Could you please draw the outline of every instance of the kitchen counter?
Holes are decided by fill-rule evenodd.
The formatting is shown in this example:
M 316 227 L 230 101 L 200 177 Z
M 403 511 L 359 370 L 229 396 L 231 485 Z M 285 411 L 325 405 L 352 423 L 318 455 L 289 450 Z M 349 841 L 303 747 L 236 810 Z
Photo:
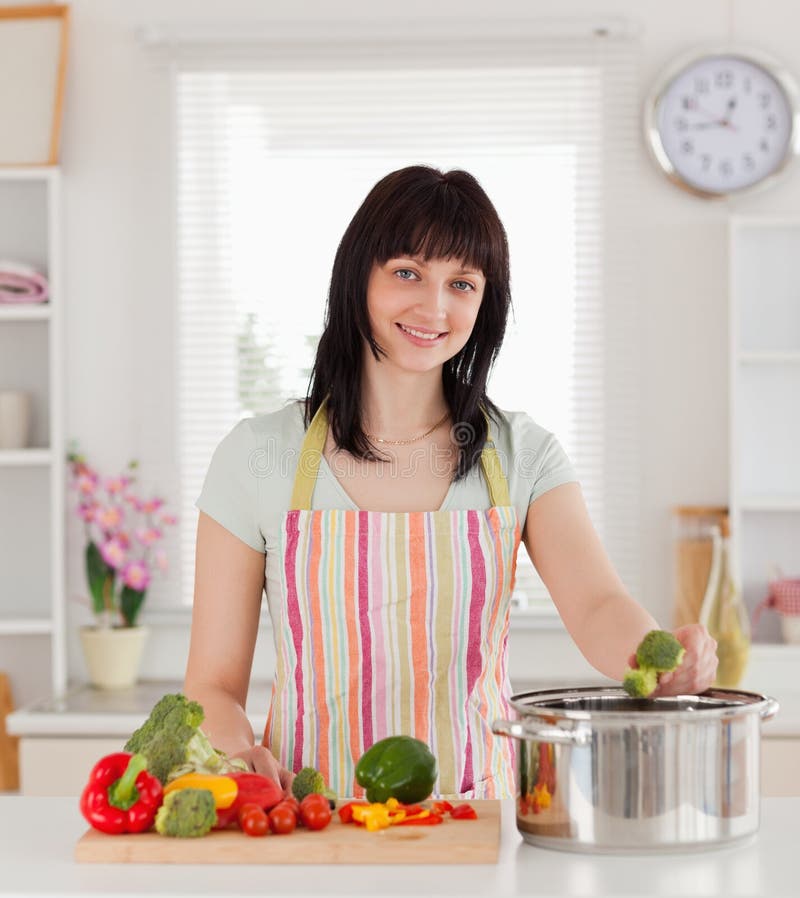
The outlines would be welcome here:
M 762 803 L 762 822 L 759 834 L 748 842 L 701 852 L 625 856 L 564 853 L 530 846 L 522 841 L 515 826 L 513 800 L 504 801 L 499 862 L 495 865 L 358 866 L 154 865 L 111 865 L 79 864 L 73 861 L 74 845 L 87 828 L 78 810 L 76 798 L 0 797 L 0 895 L 123 895 L 184 896 L 188 895 L 261 896 L 392 895 L 515 896 L 759 896 L 781 898 L 798 895 L 795 859 L 800 798 L 765 799 Z

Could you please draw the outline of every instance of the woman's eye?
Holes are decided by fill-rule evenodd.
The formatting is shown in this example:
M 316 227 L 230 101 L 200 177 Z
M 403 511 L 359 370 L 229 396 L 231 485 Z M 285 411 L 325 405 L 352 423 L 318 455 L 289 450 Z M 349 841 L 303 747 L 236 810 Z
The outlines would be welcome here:
M 414 272 L 409 269 L 399 269 L 396 273 L 396 274 L 400 274 L 403 272 L 414 274 Z M 403 279 L 407 279 L 405 278 L 400 278 Z
M 461 288 L 458 288 L 460 292 L 465 292 L 474 291 L 475 287 L 471 283 L 462 280 L 454 281 L 454 285 L 465 285 Z M 402 280 L 411 280 L 401 275 L 405 273 L 412 275 L 416 277 L 416 273 L 410 269 L 398 269 L 394 274 L 400 275 Z
M 473 290 L 475 289 L 471 283 L 464 281 L 457 281 L 456 284 L 464 284 L 469 290 Z M 463 292 L 469 292 L 467 291 L 460 291 Z

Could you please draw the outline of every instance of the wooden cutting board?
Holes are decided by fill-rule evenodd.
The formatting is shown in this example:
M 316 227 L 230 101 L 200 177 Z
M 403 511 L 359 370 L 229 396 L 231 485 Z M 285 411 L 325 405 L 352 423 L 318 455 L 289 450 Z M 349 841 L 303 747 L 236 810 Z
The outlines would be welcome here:
M 335 811 L 331 823 L 322 831 L 313 832 L 300 827 L 291 834 L 250 837 L 236 829 L 212 832 L 202 838 L 184 839 L 164 837 L 153 831 L 141 834 L 109 835 L 90 829 L 76 843 L 75 860 L 83 863 L 259 864 L 489 864 L 497 862 L 499 848 L 501 805 L 500 800 L 477 800 L 469 802 L 478 814 L 478 820 L 457 820 L 447 817 L 441 825 L 392 827 L 372 833 L 354 824 L 342 824 Z

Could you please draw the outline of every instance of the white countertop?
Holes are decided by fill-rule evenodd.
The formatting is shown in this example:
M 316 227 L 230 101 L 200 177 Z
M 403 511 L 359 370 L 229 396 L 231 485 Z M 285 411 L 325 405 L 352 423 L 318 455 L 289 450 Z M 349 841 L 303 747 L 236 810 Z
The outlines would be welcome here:
M 634 896 L 762 896 L 766 898 L 787 898 L 798 894 L 795 856 L 800 812 L 800 798 L 765 799 L 762 803 L 762 823 L 758 835 L 747 843 L 693 853 L 622 856 L 565 853 L 531 846 L 522 841 L 515 826 L 513 800 L 504 801 L 499 860 L 496 865 L 353 866 L 159 865 L 115 865 L 77 864 L 73 859 L 74 845 L 87 828 L 74 798 L 0 797 L 0 895 L 122 895 L 185 896 L 189 895 L 260 896 L 414 896 Z

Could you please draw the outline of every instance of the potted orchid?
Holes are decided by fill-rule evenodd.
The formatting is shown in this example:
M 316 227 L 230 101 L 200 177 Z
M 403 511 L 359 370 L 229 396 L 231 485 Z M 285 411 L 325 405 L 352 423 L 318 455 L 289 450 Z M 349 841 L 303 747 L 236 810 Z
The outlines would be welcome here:
M 77 451 L 70 451 L 67 457 L 72 488 L 76 494 L 76 513 L 84 525 L 86 540 L 84 555 L 85 573 L 97 624 L 81 628 L 81 639 L 91 679 L 94 684 L 106 688 L 131 685 L 136 678 L 147 629 L 136 623 L 155 570 L 165 572 L 168 566 L 166 554 L 159 544 L 164 536 L 165 528 L 177 524 L 177 518 L 164 509 L 165 501 L 159 497 L 143 498 L 135 488 L 138 463 L 132 460 L 123 475 L 102 478 Z

